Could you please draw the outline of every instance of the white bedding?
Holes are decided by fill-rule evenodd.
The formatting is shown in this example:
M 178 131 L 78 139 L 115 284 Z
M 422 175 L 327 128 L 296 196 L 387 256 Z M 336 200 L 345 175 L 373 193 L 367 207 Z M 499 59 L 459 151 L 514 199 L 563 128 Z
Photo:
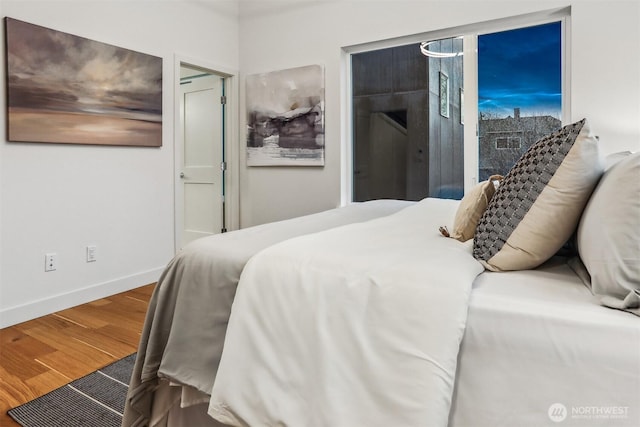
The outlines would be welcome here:
M 459 352 L 453 400 L 448 424 L 452 427 L 539 426 L 640 426 L 640 320 L 631 314 L 602 307 L 572 271 L 563 263 L 551 262 L 536 270 L 498 273 L 484 272 L 475 279 L 470 296 L 466 329 Z M 205 240 L 176 258 L 168 268 L 169 273 L 158 284 L 139 350 L 138 362 L 129 395 L 147 404 L 159 426 L 221 426 L 208 416 L 209 396 L 222 346 L 212 337 L 193 339 L 189 334 L 213 333 L 219 325 L 226 326 L 226 318 L 219 313 L 231 311 L 219 300 L 221 291 L 235 293 L 235 286 L 246 261 L 257 251 L 285 239 L 347 223 L 388 215 L 413 203 L 378 202 L 276 224 L 270 224 Z M 366 358 L 351 360 L 345 377 L 336 382 L 341 389 L 353 382 L 371 385 L 378 377 L 369 378 L 367 369 L 376 369 L 378 351 L 370 351 Z M 349 293 L 341 295 L 333 299 L 326 298 L 319 309 L 332 312 L 340 319 L 357 319 L 364 302 Z M 232 367 L 225 375 L 227 381 L 234 382 L 239 372 L 242 382 L 231 385 L 237 398 L 251 404 L 260 399 L 254 389 L 262 383 L 263 372 L 254 377 Z M 407 423 L 403 413 L 390 409 L 383 415 L 372 412 L 366 426 L 445 426 L 448 421 Z M 388 248 L 373 245 L 381 254 L 380 266 L 391 262 L 389 273 L 403 262 L 413 262 L 417 265 L 432 257 L 414 251 L 406 258 Z M 451 225 L 457 202 L 435 201 L 446 207 L 436 225 L 427 223 L 432 212 L 416 218 L 432 239 L 439 225 Z M 335 327 L 336 338 L 355 348 L 372 349 L 349 336 L 362 331 Z M 438 262 L 421 273 L 426 277 L 466 269 L 462 264 L 450 265 Z M 394 308 L 376 326 L 386 326 L 389 318 L 397 322 L 421 301 Z M 427 395 L 417 390 L 415 370 L 408 365 L 404 383 L 416 400 Z M 559 423 L 553 422 L 547 413 L 553 404 L 563 404 L 567 411 L 566 419 Z M 318 382 L 316 371 L 311 378 L 313 390 L 335 391 L 329 377 Z M 311 357 L 333 362 L 335 344 L 318 352 L 312 352 Z M 390 387 L 373 385 L 371 389 L 382 399 L 392 396 Z M 419 325 L 409 321 L 410 328 L 401 335 L 410 340 L 420 334 Z M 255 333 L 271 334 L 280 330 L 271 323 L 257 326 Z M 301 238 L 312 246 L 320 250 L 325 242 L 313 235 Z M 263 342 L 249 343 L 254 355 L 263 359 Z M 271 412 L 280 412 L 287 404 L 287 400 L 278 399 L 274 404 L 269 403 Z M 447 405 L 446 399 L 435 399 L 439 418 Z M 427 328 L 437 326 L 436 331 L 443 331 L 438 313 Z M 280 377 L 289 380 L 292 371 L 287 363 Z M 345 234 L 350 249 L 358 249 L 358 243 Z M 405 240 L 390 229 L 383 229 L 393 239 Z M 167 381 L 158 381 L 158 375 L 180 384 L 170 388 Z M 124 425 L 148 425 L 148 417 L 139 422 Z M 128 407 L 128 419 L 139 414 Z M 263 301 L 278 297 L 267 292 Z M 304 314 L 303 305 L 291 304 Z M 366 236 L 366 242 L 372 242 L 376 236 Z M 298 328 L 297 320 L 286 327 Z M 317 424 L 338 425 L 320 420 Z M 339 304 L 351 300 L 351 306 Z M 325 325 L 323 331 L 335 331 Z M 386 255 L 399 256 L 399 261 Z M 252 426 L 267 425 L 253 422 Z
M 448 427 L 512 427 L 517 426 L 636 427 L 640 425 L 640 321 L 631 314 L 603 307 L 562 260 L 554 260 L 535 270 L 497 273 L 485 272 L 476 277 L 471 295 L 466 329 L 460 350 L 454 395 Z M 177 426 L 221 426 L 210 418 L 205 422 L 206 407 L 202 406 L 199 416 Z M 566 418 L 560 422 L 552 421 L 548 413 L 551 406 L 558 403 L 566 408 Z
M 167 413 L 177 404 L 188 406 L 208 400 L 222 352 L 226 328 L 237 284 L 246 262 L 257 252 L 283 240 L 356 222 L 366 221 L 394 213 L 414 203 L 394 200 L 379 200 L 359 203 L 315 214 L 203 238 L 193 242 L 177 254 L 164 271 L 158 282 L 150 303 L 140 342 L 126 402 L 123 425 L 132 427 L 166 425 Z M 178 386 L 169 387 L 170 383 Z
M 536 270 L 496 273 L 486 272 L 478 276 L 474 284 L 470 302 L 467 327 L 461 349 L 455 396 L 450 427 L 549 426 L 640 426 L 640 321 L 632 314 L 603 307 L 568 266 L 561 260 L 552 260 Z M 561 403 L 566 409 L 566 418 L 559 424 L 548 416 L 549 407 Z
M 285 241 L 256 254 L 244 268 L 232 308 L 222 358 L 212 391 L 209 413 L 219 421 L 233 425 L 252 426 L 443 426 L 447 424 L 455 377 L 458 349 L 464 330 L 471 284 L 483 268 L 471 255 L 470 246 L 439 235 L 437 226 L 450 223 L 458 202 L 426 199 L 390 216 Z

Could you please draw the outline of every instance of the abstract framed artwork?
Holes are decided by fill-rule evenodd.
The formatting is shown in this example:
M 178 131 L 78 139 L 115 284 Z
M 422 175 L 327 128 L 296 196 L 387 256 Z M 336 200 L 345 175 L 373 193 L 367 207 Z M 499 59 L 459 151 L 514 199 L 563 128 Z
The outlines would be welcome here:
M 439 87 L 440 115 L 446 118 L 450 117 L 449 116 L 449 80 L 448 75 L 443 72 L 439 72 Z
M 7 139 L 12 142 L 27 142 L 158 147 L 162 146 L 162 58 L 114 46 L 9 18 L 5 18 L 7 83 Z
M 247 76 L 246 81 L 247 125 L 247 166 L 324 166 L 324 68 L 318 64 Z

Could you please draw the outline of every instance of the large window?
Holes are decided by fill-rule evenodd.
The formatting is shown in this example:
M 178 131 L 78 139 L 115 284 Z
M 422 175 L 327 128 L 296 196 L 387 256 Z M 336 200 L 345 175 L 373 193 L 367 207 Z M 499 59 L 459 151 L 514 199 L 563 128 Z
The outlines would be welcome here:
M 379 198 L 416 200 L 426 197 L 461 198 L 466 189 L 496 173 L 504 175 L 533 142 L 559 128 L 568 116 L 565 88 L 569 87 L 564 58 L 569 54 L 563 38 L 569 10 L 564 9 L 461 27 L 398 39 L 396 45 L 384 41 L 377 50 L 374 43 L 344 49 L 350 60 L 348 68 L 352 89 L 347 102 L 352 119 L 347 127 L 351 143 L 346 149 L 344 200 L 360 201 Z

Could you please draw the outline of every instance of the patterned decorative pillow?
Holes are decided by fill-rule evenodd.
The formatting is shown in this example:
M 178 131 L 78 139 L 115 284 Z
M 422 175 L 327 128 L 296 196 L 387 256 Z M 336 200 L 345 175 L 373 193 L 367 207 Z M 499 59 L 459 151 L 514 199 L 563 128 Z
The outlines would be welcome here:
M 488 269 L 494 271 L 520 270 L 535 268 L 555 254 L 575 231 L 583 209 L 604 170 L 598 149 L 597 138 L 591 133 L 587 120 L 583 119 L 541 139 L 531 146 L 517 162 L 505 177 L 478 224 L 474 238 L 473 255 Z

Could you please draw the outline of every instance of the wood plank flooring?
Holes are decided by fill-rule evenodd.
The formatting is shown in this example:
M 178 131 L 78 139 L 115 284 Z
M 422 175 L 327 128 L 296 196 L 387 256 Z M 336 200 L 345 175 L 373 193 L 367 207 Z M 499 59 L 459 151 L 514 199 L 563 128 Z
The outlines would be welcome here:
M 137 348 L 148 304 L 155 285 L 151 284 L 136 289 L 85 304 L 0 330 L 0 427 L 21 427 L 6 414 L 9 409 L 40 396 L 135 352 Z

